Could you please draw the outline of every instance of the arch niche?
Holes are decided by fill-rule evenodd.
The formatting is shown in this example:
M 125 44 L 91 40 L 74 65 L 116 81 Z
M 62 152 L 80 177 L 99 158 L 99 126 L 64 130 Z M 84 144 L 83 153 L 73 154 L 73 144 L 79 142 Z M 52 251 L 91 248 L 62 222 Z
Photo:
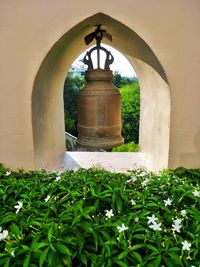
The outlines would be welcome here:
M 67 70 L 76 57 L 87 48 L 83 41 L 84 37 L 93 30 L 95 25 L 100 24 L 112 35 L 113 39 L 112 46 L 120 51 L 123 55 L 127 57 L 137 73 L 139 79 L 141 90 L 141 100 L 140 129 L 139 140 L 141 153 L 146 160 L 144 166 L 153 170 L 157 170 L 168 167 L 170 123 L 170 91 L 166 75 L 156 56 L 146 42 L 133 31 L 122 23 L 102 13 L 99 13 L 84 20 L 63 35 L 54 45 L 44 59 L 37 73 L 33 88 L 32 99 L 32 121 L 34 145 L 35 165 L 36 168 L 54 169 L 63 157 L 65 152 L 63 89 L 64 81 L 66 76 Z

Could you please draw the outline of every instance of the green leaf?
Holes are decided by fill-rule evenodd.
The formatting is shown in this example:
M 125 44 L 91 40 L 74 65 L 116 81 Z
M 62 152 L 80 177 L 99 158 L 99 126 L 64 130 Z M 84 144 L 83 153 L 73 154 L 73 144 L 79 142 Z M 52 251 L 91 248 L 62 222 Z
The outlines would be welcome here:
M 148 263 L 147 267 L 160 267 L 161 260 L 161 258 L 162 260 L 161 255 L 158 255 L 155 260 L 151 261 L 153 262 Z
M 46 259 L 49 249 L 50 248 L 47 248 L 43 251 L 42 252 L 40 256 L 39 262 L 39 266 L 42 267 Z
M 132 252 L 134 257 L 135 257 L 140 264 L 143 264 L 143 262 L 142 258 L 139 253 L 135 252 Z
M 20 233 L 20 231 L 19 227 L 15 224 L 13 222 L 10 228 L 11 232 L 17 237 L 19 237 Z
M 160 206 L 156 203 L 148 203 L 144 206 L 148 208 L 149 207 L 156 207 Z
M 130 248 L 130 250 L 137 250 L 145 246 L 143 245 L 145 244 L 140 244 L 142 245 L 139 244 L 137 245 L 135 245 Z
M 29 251 L 30 249 L 31 248 L 25 245 L 22 245 L 20 246 L 24 249 L 22 250 Z
M 53 223 L 48 229 L 48 241 L 51 243 L 53 231 Z
M 116 200 L 116 206 L 119 211 L 123 210 L 122 209 L 122 202 L 120 197 L 117 197 Z
M 28 254 L 25 259 L 23 265 L 23 267 L 28 267 L 29 265 L 31 255 L 29 254 Z
M 169 258 L 163 257 L 164 262 L 166 266 L 167 267 L 174 267 L 174 264 Z
M 174 263 L 181 265 L 179 266 L 183 266 L 181 262 L 180 258 L 177 254 L 171 253 L 168 254 L 172 257 L 171 258 L 176 262 Z
M 7 259 L 3 267 L 10 267 L 10 259 L 11 261 L 10 257 L 8 258 Z
M 148 244 L 145 246 L 154 252 L 159 254 L 159 251 L 153 246 L 149 244 Z
M 39 243 L 35 243 L 33 247 L 32 248 L 33 251 L 35 252 L 39 249 L 46 246 L 49 246 L 49 243 L 45 242 L 41 242 Z
M 92 233 L 93 231 L 92 226 L 88 223 L 86 222 L 82 222 L 80 225 L 82 229 L 86 232 Z
M 80 258 L 84 265 L 87 266 L 87 258 L 85 254 L 83 253 L 81 253 Z
M 65 255 L 71 256 L 71 254 L 68 248 L 64 245 L 60 243 L 56 243 L 58 244 L 55 244 L 55 246 L 59 252 L 60 252 Z
M 80 221 L 80 217 L 82 216 L 77 216 L 73 219 L 72 223 L 72 227 L 73 226 Z
M 128 265 L 123 262 L 119 260 L 113 260 L 114 262 L 115 263 L 122 267 L 130 267 Z M 114 264 L 113 266 L 115 266 Z
M 126 257 L 129 252 L 130 251 L 125 251 L 121 252 L 121 253 L 117 255 L 117 258 L 120 260 Z
M 143 234 L 137 234 L 133 236 L 133 237 L 137 239 L 141 239 L 144 240 L 145 239 L 145 235 Z

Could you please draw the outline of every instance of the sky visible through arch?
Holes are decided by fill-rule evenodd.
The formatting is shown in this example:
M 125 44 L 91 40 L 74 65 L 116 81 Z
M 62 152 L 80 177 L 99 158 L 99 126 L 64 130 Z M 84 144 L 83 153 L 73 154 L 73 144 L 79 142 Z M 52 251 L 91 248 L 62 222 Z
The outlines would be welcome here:
M 137 77 L 137 76 L 133 68 L 125 56 L 117 50 L 110 46 L 105 44 L 102 44 L 102 46 L 109 50 L 114 57 L 114 62 L 110 65 L 110 69 L 113 71 L 118 71 L 122 76 L 129 77 Z M 86 51 L 87 51 L 92 47 L 90 47 L 81 54 L 72 64 L 73 66 L 77 66 L 80 64 L 80 60 L 82 60 L 85 55 Z M 94 51 L 92 57 L 95 66 L 96 63 L 96 55 Z M 100 51 L 100 57 L 104 63 L 104 52 Z

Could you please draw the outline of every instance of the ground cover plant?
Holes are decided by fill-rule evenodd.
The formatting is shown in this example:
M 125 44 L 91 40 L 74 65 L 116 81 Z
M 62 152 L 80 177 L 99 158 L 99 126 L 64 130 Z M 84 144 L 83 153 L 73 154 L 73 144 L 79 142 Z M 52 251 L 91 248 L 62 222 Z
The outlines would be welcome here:
M 181 168 L 174 171 L 166 170 L 158 174 L 146 172 L 138 169 L 126 174 L 116 174 L 101 170 L 94 169 L 74 171 L 69 171 L 61 173 L 40 171 L 30 172 L 11 172 L 0 166 L 0 266 L 95 266 L 120 266 L 124 267 L 135 266 L 155 267 L 160 266 L 174 267 L 179 266 L 200 266 L 200 255 L 199 251 L 200 243 L 200 170 L 188 170 Z

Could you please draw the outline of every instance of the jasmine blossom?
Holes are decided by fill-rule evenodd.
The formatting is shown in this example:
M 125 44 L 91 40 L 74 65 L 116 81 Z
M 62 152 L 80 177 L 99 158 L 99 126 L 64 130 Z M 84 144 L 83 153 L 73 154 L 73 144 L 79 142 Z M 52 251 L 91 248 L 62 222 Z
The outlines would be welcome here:
M 0 241 L 1 241 L 5 239 L 6 239 L 6 238 L 8 235 L 8 231 L 7 230 L 3 230 L 2 234 L 1 232 L 0 235 Z
M 132 199 L 128 202 L 131 202 L 132 205 L 136 205 L 136 202 Z
M 172 203 L 172 199 L 171 201 L 169 198 L 166 200 L 164 200 L 165 204 L 165 206 L 169 206 L 168 205 L 170 206 Z
M 149 181 L 149 179 L 145 179 L 141 184 L 144 188 L 145 187 Z
M 134 182 L 138 179 L 137 178 L 136 176 L 132 176 L 131 179 L 127 180 L 126 183 L 133 182 Z
M 194 190 L 196 191 L 192 192 L 194 196 L 200 197 L 200 191 Z
M 123 223 L 121 227 L 119 226 L 117 226 L 117 228 L 119 232 L 120 233 L 128 229 L 128 227 L 126 227 Z
M 178 225 L 174 224 L 172 225 L 172 229 L 175 233 L 176 232 L 180 233 L 180 228 L 181 230 L 182 225 Z
M 19 212 L 23 205 L 23 203 L 19 201 L 18 200 L 18 205 L 15 205 L 14 208 L 18 209 L 16 210 L 16 214 Z
M 11 252 L 11 256 L 14 257 L 15 257 L 15 250 Z
M 149 226 L 151 228 L 155 231 L 162 231 L 162 228 L 160 227 L 162 224 L 163 223 L 158 223 L 154 222 L 153 224 Z
M 112 208 L 109 212 L 109 210 L 106 210 L 106 217 L 108 218 L 112 218 L 110 217 L 114 216 Z
M 50 200 L 50 195 L 46 195 L 48 196 L 44 199 L 46 201 L 44 202 L 48 202 L 49 198 Z
M 137 217 L 133 220 L 136 222 L 140 221 L 139 220 L 139 218 Z
M 58 181 L 62 178 L 59 176 L 58 176 L 54 179 L 57 181 Z
M 148 224 L 154 223 L 153 224 L 157 222 L 155 221 L 159 219 L 157 218 L 156 218 L 154 214 L 151 216 L 147 217 L 148 221 Z
M 186 210 L 181 210 L 180 212 L 183 217 L 185 217 L 187 213 Z
M 188 250 L 189 251 L 191 246 L 191 242 L 190 244 L 189 242 L 185 240 L 186 241 L 182 242 L 182 246 L 183 244 L 182 249 L 183 250 Z

